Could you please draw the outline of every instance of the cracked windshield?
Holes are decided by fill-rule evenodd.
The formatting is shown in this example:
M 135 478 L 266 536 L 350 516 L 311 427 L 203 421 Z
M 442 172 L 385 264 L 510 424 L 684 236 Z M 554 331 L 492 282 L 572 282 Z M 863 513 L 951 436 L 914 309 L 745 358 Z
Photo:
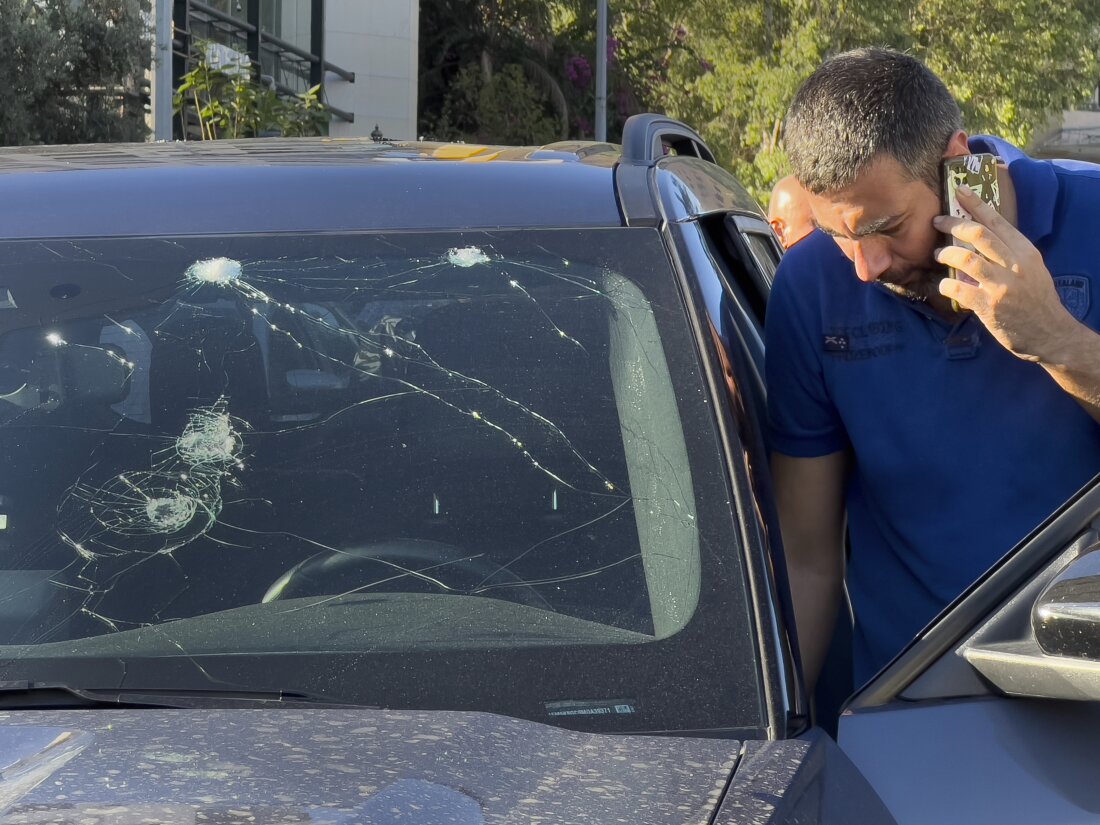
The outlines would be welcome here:
M 4 678 L 39 679 L 53 672 L 30 663 L 130 661 L 126 682 L 111 668 L 91 669 L 97 687 L 177 683 L 181 672 L 194 684 L 257 684 L 256 677 L 224 669 L 229 654 L 298 655 L 643 646 L 677 636 L 697 614 L 704 574 L 696 486 L 717 483 L 713 468 L 684 437 L 675 382 L 694 375 L 692 364 L 669 364 L 666 351 L 690 351 L 666 274 L 651 287 L 632 275 L 652 268 L 660 245 L 617 230 L 549 232 L 29 241 L 4 244 L 0 300 L 0 552 L 0 655 Z M 352 693 L 340 680 L 266 673 L 260 686 L 317 690 L 362 702 L 380 698 Z M 181 664 L 172 678 L 150 665 L 144 680 L 134 676 L 141 661 Z

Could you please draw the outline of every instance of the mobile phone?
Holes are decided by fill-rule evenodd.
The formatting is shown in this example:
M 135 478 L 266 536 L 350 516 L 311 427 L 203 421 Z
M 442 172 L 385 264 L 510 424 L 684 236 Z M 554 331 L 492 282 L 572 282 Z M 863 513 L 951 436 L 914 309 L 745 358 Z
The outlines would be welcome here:
M 969 219 L 973 218 L 958 202 L 956 192 L 958 187 L 965 184 L 983 200 L 999 211 L 1000 207 L 1000 195 L 997 171 L 1000 158 L 990 153 L 981 153 L 948 158 L 941 162 L 942 206 L 944 214 L 954 217 Z M 973 284 L 974 280 L 962 272 L 948 267 L 948 276 Z M 972 245 L 962 242 L 950 235 L 945 235 L 947 243 L 973 249 Z M 956 312 L 963 309 L 953 300 L 952 307 Z

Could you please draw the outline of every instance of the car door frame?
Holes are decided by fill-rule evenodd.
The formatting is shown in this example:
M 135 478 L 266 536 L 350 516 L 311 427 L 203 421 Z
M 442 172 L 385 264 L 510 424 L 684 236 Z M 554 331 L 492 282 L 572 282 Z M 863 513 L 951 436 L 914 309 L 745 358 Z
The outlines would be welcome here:
M 1100 702 L 1008 695 L 987 680 L 967 658 L 980 650 L 982 633 L 1007 610 L 1030 610 L 1035 592 L 1079 547 L 1100 538 L 1100 475 L 1013 548 L 951 604 L 846 703 L 839 722 L 839 744 L 874 787 L 899 822 L 1077 822 L 1100 811 L 1100 788 L 1083 768 L 1100 737 Z
M 704 366 L 730 476 L 733 505 L 745 552 L 746 586 L 753 602 L 756 638 L 761 664 L 761 687 L 766 707 L 766 738 L 780 740 L 808 730 L 809 712 L 799 667 L 792 611 L 778 539 L 779 533 L 769 473 L 762 415 L 764 406 L 762 317 L 754 318 L 743 289 L 738 291 L 716 242 L 728 215 L 751 221 L 752 230 L 771 231 L 757 205 L 728 173 L 711 163 L 696 158 L 670 157 L 650 168 L 652 190 L 657 193 L 660 226 L 693 323 L 699 355 Z M 763 272 L 750 270 L 754 279 L 762 282 Z M 752 259 L 738 263 L 754 268 Z

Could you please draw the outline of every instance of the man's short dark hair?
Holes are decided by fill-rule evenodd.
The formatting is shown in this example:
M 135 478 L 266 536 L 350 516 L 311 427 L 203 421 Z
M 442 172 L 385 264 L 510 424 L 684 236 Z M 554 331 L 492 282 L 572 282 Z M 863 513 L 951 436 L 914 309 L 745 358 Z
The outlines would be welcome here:
M 886 49 L 866 48 L 842 53 L 826 60 L 798 89 L 790 107 L 784 129 L 785 146 L 799 182 L 813 194 L 836 191 L 850 186 L 861 172 L 880 156 L 893 157 L 914 180 L 921 179 L 937 190 L 939 161 L 953 134 L 963 127 L 959 106 L 941 80 L 915 57 Z

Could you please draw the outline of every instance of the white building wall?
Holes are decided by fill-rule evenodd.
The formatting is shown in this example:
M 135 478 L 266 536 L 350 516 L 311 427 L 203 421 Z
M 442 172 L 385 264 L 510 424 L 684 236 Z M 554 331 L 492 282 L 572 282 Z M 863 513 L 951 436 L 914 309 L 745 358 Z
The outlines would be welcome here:
M 368 136 L 377 125 L 387 139 L 403 140 L 416 139 L 418 88 L 418 0 L 325 0 L 325 60 L 355 73 L 356 81 L 351 83 L 330 72 L 326 77 L 327 100 L 335 107 L 355 114 L 354 124 L 333 117 L 329 134 L 334 137 Z

